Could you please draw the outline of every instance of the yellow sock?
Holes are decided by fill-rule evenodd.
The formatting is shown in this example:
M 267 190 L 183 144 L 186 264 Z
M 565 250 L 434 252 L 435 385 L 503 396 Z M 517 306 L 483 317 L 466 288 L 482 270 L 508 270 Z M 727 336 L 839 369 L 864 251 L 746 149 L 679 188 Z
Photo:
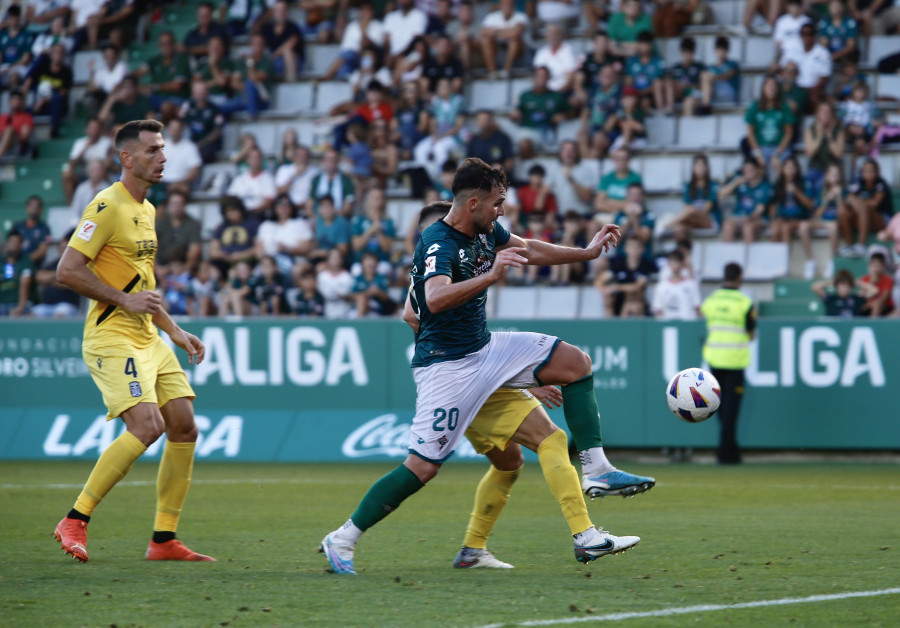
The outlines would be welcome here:
M 154 531 L 168 531 L 175 532 L 190 485 L 191 480 L 195 446 L 195 442 L 173 442 L 167 441 L 165 445 L 159 468 L 157 483 L 157 493 L 158 497 Z
M 480 482 L 476 491 L 474 508 L 471 514 L 463 546 L 477 548 L 486 548 L 487 539 L 509 498 L 511 488 L 519 475 L 521 468 L 513 471 L 502 471 L 491 466 Z
M 566 434 L 561 430 L 557 430 L 540 444 L 537 451 L 541 467 L 546 481 L 552 493 L 559 503 L 573 535 L 584 531 L 593 526 L 588 514 L 577 472 L 569 460 Z
M 112 442 L 99 458 L 73 508 L 86 515 L 90 516 L 96 507 L 115 485 L 119 481 L 128 473 L 137 459 L 146 451 L 147 447 L 135 436 L 127 431 Z

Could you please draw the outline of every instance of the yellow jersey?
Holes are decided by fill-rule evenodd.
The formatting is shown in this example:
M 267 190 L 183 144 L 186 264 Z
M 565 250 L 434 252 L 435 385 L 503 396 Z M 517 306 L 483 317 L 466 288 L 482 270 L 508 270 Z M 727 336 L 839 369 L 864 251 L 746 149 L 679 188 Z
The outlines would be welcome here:
M 157 239 L 155 229 L 155 207 L 148 201 L 138 202 L 120 181 L 98 193 L 86 208 L 79 224 L 68 245 L 91 259 L 88 266 L 103 283 L 128 293 L 155 289 L 154 261 L 157 248 Z M 150 314 L 134 314 L 114 305 L 91 300 L 84 328 L 83 348 L 91 349 L 114 346 L 121 347 L 148 348 L 158 339 L 158 332 Z

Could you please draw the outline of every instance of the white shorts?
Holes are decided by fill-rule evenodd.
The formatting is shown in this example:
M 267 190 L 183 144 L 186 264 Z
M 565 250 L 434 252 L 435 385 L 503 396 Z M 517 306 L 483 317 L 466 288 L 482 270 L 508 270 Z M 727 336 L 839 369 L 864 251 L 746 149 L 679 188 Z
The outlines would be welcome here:
M 536 374 L 549 360 L 560 339 L 554 336 L 527 332 L 492 332 L 490 342 L 479 351 L 458 360 L 442 362 L 413 369 L 417 392 L 416 414 L 412 425 L 409 446 L 410 453 L 430 462 L 440 464 L 451 456 L 478 412 L 489 396 L 499 388 L 528 388 L 541 385 Z

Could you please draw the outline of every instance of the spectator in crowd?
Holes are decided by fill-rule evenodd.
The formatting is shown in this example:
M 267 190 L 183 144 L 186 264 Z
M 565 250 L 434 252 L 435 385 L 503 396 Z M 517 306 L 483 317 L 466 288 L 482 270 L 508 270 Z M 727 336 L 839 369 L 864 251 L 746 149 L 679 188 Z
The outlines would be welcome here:
M 774 211 L 771 225 L 772 241 L 790 243 L 794 232 L 799 234 L 806 258 L 803 274 L 806 280 L 815 278 L 816 266 L 812 251 L 811 232 L 811 215 L 814 208 L 814 199 L 813 194 L 805 183 L 801 169 L 795 157 L 791 156 L 783 161 L 774 187 Z
M 477 32 L 478 28 L 474 22 L 474 12 L 470 0 L 461 0 L 457 8 L 456 20 L 449 24 L 447 31 L 453 42 L 465 70 L 469 71 L 472 66 L 472 51 L 480 48 L 480 41 Z
M 331 196 L 324 196 L 319 200 L 314 230 L 316 241 L 314 250 L 309 255 L 309 261 L 315 265 L 325 261 L 331 250 L 337 250 L 341 256 L 341 265 L 343 260 L 350 252 L 351 231 L 349 222 L 342 216 L 338 214 Z
M 598 183 L 594 206 L 596 213 L 614 214 L 625 209 L 628 187 L 634 183 L 643 184 L 642 177 L 636 172 L 630 169 L 630 162 L 631 154 L 625 147 L 613 151 L 612 158 L 614 165 L 614 170 L 604 175 Z
M 185 265 L 181 262 L 176 260 L 167 265 L 156 267 L 157 287 L 161 290 L 163 298 L 163 306 L 170 315 L 186 315 L 190 312 L 188 307 L 191 276 Z
M 390 122 L 392 143 L 396 144 L 399 149 L 399 156 L 403 159 L 409 159 L 416 144 L 427 134 L 429 121 L 426 105 L 420 97 L 420 85 L 416 83 L 407 83 L 403 85 L 401 98 L 394 117 Z
M 847 14 L 844 0 L 828 0 L 828 16 L 821 19 L 818 25 L 818 30 L 820 37 L 820 43 L 830 52 L 833 63 L 840 64 L 855 51 L 858 51 L 858 28 L 856 20 Z
M 519 187 L 517 191 L 523 217 L 527 217 L 534 213 L 540 213 L 548 218 L 548 225 L 552 220 L 552 227 L 555 228 L 559 209 L 557 205 L 556 198 L 546 178 L 546 169 L 539 163 L 535 163 L 528 170 L 528 180 L 526 184 Z
M 516 61 L 525 52 L 525 32 L 528 26 L 528 19 L 526 15 L 516 9 L 514 0 L 499 0 L 497 10 L 487 14 L 482 23 L 479 37 L 482 58 L 491 79 L 495 79 L 499 76 L 503 78 L 508 78 Z M 499 50 L 503 50 L 505 54 L 503 71 L 500 76 L 497 72 L 497 54 Z
M 216 156 L 222 147 L 223 133 L 225 122 L 225 116 L 219 108 L 209 100 L 208 87 L 204 81 L 194 81 L 191 87 L 192 97 L 185 102 L 180 111 L 180 116 L 189 130 L 191 139 L 195 143 L 204 163 L 209 163 L 215 161 Z
M 349 113 L 344 121 L 334 127 L 334 149 L 341 150 L 346 144 L 346 130 L 351 124 L 360 123 L 367 127 L 377 120 L 383 120 L 390 124 L 394 114 L 393 108 L 388 99 L 387 91 L 384 85 L 376 80 L 372 80 L 365 88 L 365 101 L 356 107 Z
M 298 215 L 297 209 L 288 195 L 280 195 L 274 201 L 274 219 L 261 222 L 255 240 L 256 255 L 257 259 L 272 258 L 277 264 L 279 269 L 286 275 L 290 275 L 292 268 L 299 258 L 305 258 L 313 249 L 315 242 L 313 231 L 309 221 Z
M 770 75 L 763 80 L 760 99 L 751 104 L 745 115 L 747 126 L 747 136 L 740 144 L 746 158 L 755 160 L 764 170 L 777 170 L 781 161 L 791 155 L 791 144 L 793 136 L 794 114 L 783 98 L 780 86 L 774 76 Z
M 696 15 L 706 20 L 708 8 L 701 0 L 656 0 L 652 18 L 653 32 L 658 38 L 671 38 L 680 36 L 685 28 L 694 21 Z
M 203 243 L 200 222 L 186 212 L 188 200 L 187 194 L 179 190 L 170 192 L 161 212 L 156 221 L 156 230 L 158 245 L 155 262 L 157 266 L 166 266 L 174 262 L 178 262 L 186 269 L 195 268 L 201 259 Z
M 454 5 L 462 4 L 460 0 L 455 1 L 447 0 L 438 0 L 432 3 L 431 0 L 426 0 L 421 7 L 428 15 L 428 22 L 426 28 L 425 34 L 429 41 L 433 44 L 437 37 L 448 34 L 453 28 L 454 20 Z M 432 10 L 424 5 L 432 5 Z
M 287 164 L 292 163 L 293 159 L 293 155 L 300 145 L 297 131 L 293 128 L 289 128 L 283 131 L 276 161 L 276 167 Z
M 802 26 L 800 31 L 801 43 L 787 46 L 781 57 L 780 63 L 782 67 L 791 62 L 796 63 L 799 71 L 797 84 L 808 93 L 810 106 L 814 107 L 822 100 L 826 98 L 825 87 L 832 73 L 832 61 L 828 50 L 816 41 L 816 26 L 812 23 L 807 23 Z
M 533 68 L 544 67 L 550 71 L 550 78 L 547 86 L 554 91 L 566 93 L 572 91 L 575 85 L 575 76 L 580 66 L 580 59 L 570 44 L 565 41 L 565 37 L 562 27 L 557 24 L 548 24 L 546 31 L 546 44 L 538 49 L 533 60 Z
M 379 263 L 377 254 L 367 249 L 362 255 L 360 263 L 361 267 L 360 273 L 353 278 L 351 293 L 355 308 L 354 315 L 359 318 L 371 316 L 386 316 L 394 313 L 397 304 L 393 302 L 388 294 L 389 284 L 389 278 L 378 271 Z
M 184 134 L 184 122 L 178 117 L 171 119 L 166 127 L 166 144 L 165 148 L 166 162 L 162 180 L 168 188 L 179 187 L 186 190 L 191 188 L 199 179 L 201 169 L 203 161 L 197 145 Z
M 33 113 L 40 115 L 49 115 L 51 119 L 51 137 L 59 137 L 59 127 L 64 117 L 68 114 L 69 106 L 69 93 L 73 84 L 73 73 L 71 68 L 66 62 L 66 50 L 62 44 L 58 43 L 51 47 L 49 54 L 42 57 L 35 62 L 25 79 L 23 89 L 26 93 L 30 91 L 34 92 L 34 103 L 32 107 Z
M 634 182 L 627 187 L 624 207 L 614 215 L 612 222 L 620 226 L 623 240 L 627 241 L 633 239 L 638 240 L 644 247 L 644 256 L 650 258 L 651 254 L 652 239 L 655 225 L 655 216 L 645 207 L 645 195 L 642 183 Z
M 271 206 L 276 196 L 275 181 L 271 174 L 263 168 L 263 154 L 259 148 L 253 148 L 248 152 L 247 159 L 249 169 L 241 173 L 230 182 L 227 195 L 239 197 L 248 211 L 257 216 L 257 220 L 264 215 Z
M 450 79 L 443 78 L 438 81 L 436 93 L 432 97 L 428 113 L 435 119 L 437 135 L 452 137 L 460 140 L 465 126 L 465 100 L 461 94 L 452 92 Z
M 96 118 L 90 118 L 85 126 L 85 135 L 74 142 L 67 162 L 62 171 L 62 182 L 63 190 L 67 200 L 71 202 L 76 187 L 85 177 L 87 164 L 91 161 L 98 160 L 105 165 L 110 162 L 112 147 L 112 141 L 109 136 L 105 134 L 100 120 Z
M 722 201 L 733 195 L 735 199 L 735 205 L 731 217 L 724 221 L 721 238 L 726 242 L 734 242 L 739 231 L 745 243 L 749 244 L 753 242 L 758 232 L 765 228 L 770 214 L 773 197 L 772 187 L 765 177 L 762 169 L 758 162 L 749 158 L 744 162 L 740 172 L 719 189 L 719 200 Z
M 563 94 L 550 90 L 548 86 L 549 72 L 544 66 L 534 69 L 533 87 L 520 95 L 517 107 L 510 114 L 510 119 L 517 123 L 523 131 L 523 136 L 538 144 L 548 144 L 554 141 L 556 125 L 565 120 L 569 111 L 569 103 Z
M 887 0 L 880 3 L 876 1 L 871 3 L 865 10 L 857 14 L 857 19 L 867 19 L 871 27 L 872 34 L 877 35 L 883 35 L 896 34 L 900 25 L 900 7 L 895 0 L 891 5 Z M 877 17 L 874 15 L 878 13 Z
M 227 53 L 226 41 L 223 37 L 212 36 L 207 43 L 208 54 L 197 62 L 194 74 L 194 81 L 201 80 L 207 85 L 208 99 L 226 114 L 240 109 L 243 103 L 243 88 L 238 94 L 232 95 L 233 76 L 237 70 L 235 63 Z
M 397 60 L 409 49 L 415 38 L 424 36 L 428 22 L 427 14 L 414 6 L 414 0 L 397 0 L 394 11 L 387 14 L 384 19 L 385 42 L 384 46 L 387 53 L 386 66 L 396 70 Z
M 24 23 L 28 25 L 34 32 L 41 32 L 47 29 L 52 21 L 57 17 L 61 17 L 68 19 L 70 12 L 69 3 L 59 3 L 51 1 L 41 0 L 32 0 L 25 3 L 26 9 Z
M 0 279 L 0 316 L 18 317 L 28 314 L 28 300 L 31 289 L 33 270 L 33 264 L 29 256 L 22 251 L 23 241 L 22 236 L 16 229 L 12 229 L 7 233 L 3 255 L 3 265 L 4 271 Z
M 369 84 L 375 81 L 384 86 L 393 85 L 394 75 L 384 63 L 383 54 L 379 48 L 370 45 L 363 48 L 361 55 L 359 67 L 351 73 L 347 80 L 352 89 L 353 103 L 363 99 L 365 90 Z M 419 86 L 418 81 L 413 81 L 414 85 Z
M 360 65 L 363 50 L 370 46 L 379 48 L 384 44 L 385 32 L 382 22 L 374 17 L 374 6 L 370 3 L 364 2 L 360 5 L 358 19 L 351 22 L 345 27 L 341 41 L 339 54 L 319 80 L 325 81 L 333 79 L 346 80 Z
M 809 93 L 797 84 L 797 79 L 799 75 L 799 70 L 794 62 L 789 62 L 781 70 L 777 78 L 780 82 L 781 92 L 784 101 L 791 110 L 794 116 L 794 138 L 800 138 L 800 124 L 803 120 L 809 107 Z
M 136 73 L 143 81 L 143 91 L 151 100 L 154 110 L 161 113 L 164 120 L 175 116 L 177 110 L 188 96 L 188 82 L 191 75 L 189 58 L 178 52 L 174 35 L 171 31 L 165 31 L 158 36 L 159 54 L 149 59 Z
M 437 191 L 440 200 L 445 201 L 452 201 L 453 196 L 452 189 L 452 183 L 457 167 L 457 161 L 453 159 L 449 159 L 442 165 L 439 179 L 433 182 L 432 190 Z M 509 217 L 509 212 L 505 204 L 504 209 L 504 217 Z
M 836 70 L 833 74 L 828 87 L 829 97 L 835 101 L 844 101 L 850 98 L 854 86 L 859 83 L 869 83 L 869 77 L 865 72 L 861 71 L 859 66 L 860 56 L 859 50 L 854 50 L 843 58 L 843 62 L 836 66 Z
M 593 46 L 591 51 L 584 58 L 574 77 L 574 93 L 571 99 L 574 105 L 581 106 L 589 102 L 590 98 L 600 87 L 601 72 L 605 66 L 612 66 L 614 79 L 618 82 L 618 76 L 622 63 L 621 59 L 613 55 L 610 51 L 609 39 L 605 31 L 597 31 L 592 38 Z
M 712 104 L 734 104 L 738 102 L 740 94 L 740 68 L 737 62 L 729 58 L 730 44 L 728 37 L 718 36 L 714 44 L 714 53 L 717 60 L 701 74 L 701 96 L 702 108 L 698 111 L 708 115 Z
M 373 161 L 366 128 L 363 124 L 356 122 L 348 126 L 347 133 L 346 155 L 343 160 L 346 165 L 350 175 L 354 182 L 354 187 L 361 195 L 367 188 L 371 179 Z
M 561 143 L 558 154 L 558 162 L 547 175 L 547 181 L 556 197 L 558 207 L 563 212 L 575 211 L 581 216 L 587 216 L 592 215 L 592 204 L 594 196 L 594 187 L 591 183 L 598 175 L 600 169 L 593 166 L 597 163 L 586 160 L 582 160 L 577 143 L 571 140 L 567 140 Z
M 222 0 L 219 13 L 219 20 L 225 23 L 230 36 L 238 37 L 254 30 L 260 25 L 264 17 L 268 16 L 269 11 L 274 3 L 274 0 L 262 0 L 258 1 L 246 0 Z
M 690 116 L 695 115 L 697 105 L 700 101 L 701 96 L 700 85 L 701 75 L 706 69 L 705 65 L 695 60 L 696 42 L 692 37 L 684 37 L 680 43 L 681 62 L 672 66 L 669 70 L 666 82 L 668 109 L 673 111 L 677 102 L 683 105 L 683 115 Z
M 248 281 L 250 289 L 248 299 L 258 311 L 260 315 L 273 315 L 277 316 L 288 312 L 286 297 L 288 281 L 286 274 L 281 270 L 273 257 L 264 255 L 260 260 L 257 270 Z
M 38 267 L 45 259 L 52 239 L 49 226 L 43 219 L 44 202 L 39 195 L 31 195 L 26 202 L 25 210 L 26 218 L 13 225 L 12 230 L 16 231 L 21 237 L 21 253 L 28 257 L 34 267 Z
M 616 150 L 623 147 L 632 150 L 640 149 L 646 146 L 646 132 L 644 101 L 635 87 L 627 86 L 623 91 L 619 106 L 610 122 L 611 126 L 609 137 L 612 141 L 611 150 Z
M 137 41 L 139 22 L 142 16 L 139 10 L 143 5 L 136 0 L 110 0 L 106 5 L 106 10 L 100 20 L 100 39 L 108 38 L 109 41 L 121 49 L 125 48 L 128 42 Z
M 369 134 L 372 160 L 372 173 L 375 178 L 377 187 L 386 188 L 389 181 L 395 177 L 399 161 L 399 152 L 397 146 L 391 142 L 388 124 L 385 120 L 377 120 L 371 125 Z
M 72 229 L 58 241 L 56 254 L 48 257 L 36 270 L 33 276 L 39 302 L 31 308 L 31 314 L 38 318 L 63 318 L 76 316 L 79 310 L 80 298 L 78 294 L 58 282 L 56 273 L 59 261 L 68 244 L 73 232 Z
M 721 225 L 721 214 L 718 203 L 718 196 L 719 186 L 711 177 L 707 155 L 699 154 L 693 157 L 690 180 L 684 185 L 682 197 L 683 210 L 670 221 L 668 227 L 672 229 L 676 241 L 686 240 L 690 239 L 691 231 L 695 229 L 719 229 Z
M 87 109 L 92 115 L 97 115 L 109 96 L 113 94 L 128 74 L 128 65 L 121 57 L 121 52 L 117 47 L 108 43 L 102 50 L 102 59 L 99 63 L 92 57 L 88 62 L 89 75 L 87 91 L 84 96 L 84 102 Z
M 8 9 L 5 16 L 4 26 L 0 31 L 0 75 L 0 86 L 7 86 L 12 89 L 18 89 L 25 77 L 34 59 L 31 53 L 32 36 L 24 26 L 21 17 L 21 5 L 13 4 Z
M 217 300 L 219 299 L 220 277 L 217 267 L 208 261 L 202 261 L 197 266 L 190 278 L 187 303 L 189 316 L 213 316 L 217 311 Z
M 317 214 L 319 201 L 326 196 L 332 199 L 336 211 L 345 216 L 352 215 L 353 204 L 355 200 L 355 189 L 351 178 L 338 170 L 339 154 L 335 149 L 328 149 L 323 156 L 321 163 L 321 171 L 312 178 L 310 190 L 310 198 L 307 205 L 307 215 L 312 216 Z
M 547 224 L 551 221 L 555 221 L 553 217 L 549 217 L 542 212 L 538 211 L 522 217 L 525 228 L 521 233 L 524 238 L 543 242 L 552 243 L 555 237 L 555 229 Z M 507 277 L 510 284 L 523 283 L 533 287 L 538 281 L 538 276 L 547 277 L 551 271 L 551 267 L 545 266 L 529 265 L 523 268 L 508 273 Z
M 867 298 L 866 302 L 861 311 L 866 315 L 874 318 L 887 316 L 891 314 L 894 308 L 894 303 L 892 299 L 893 283 L 892 277 L 886 272 L 888 267 L 887 259 L 884 253 L 876 250 L 869 255 L 868 266 L 868 273 L 862 277 L 860 281 L 862 285 L 868 285 L 874 287 L 876 291 L 874 295 Z
M 308 147 L 301 145 L 294 149 L 291 162 L 278 167 L 275 176 L 276 191 L 280 195 L 287 194 L 295 206 L 304 208 L 310 197 L 310 188 L 312 180 L 319 172 L 318 168 L 310 164 L 310 151 Z
M 877 287 L 867 283 L 859 285 L 859 291 L 855 293 L 856 283 L 852 272 L 846 269 L 841 269 L 835 276 L 833 280 L 826 279 L 815 282 L 810 286 L 812 291 L 822 300 L 826 316 L 845 318 L 859 317 L 863 315 L 863 308 L 869 298 L 876 297 L 878 291 Z
M 9 94 L 9 111 L 5 113 L 0 113 L 0 159 L 13 148 L 15 157 L 27 156 L 31 150 L 30 140 L 34 126 L 33 116 L 25 108 L 25 98 L 21 92 L 16 91 Z
M 644 12 L 640 0 L 622 0 L 620 4 L 621 10 L 613 15 L 610 19 L 607 31 L 610 41 L 611 52 L 621 57 L 630 57 L 637 54 L 636 43 L 641 32 L 653 32 L 653 27 L 650 16 Z
M 226 114 L 235 111 L 246 111 L 252 119 L 256 119 L 260 112 L 269 108 L 272 88 L 274 83 L 275 71 L 275 66 L 266 49 L 266 39 L 261 33 L 251 35 L 249 52 L 242 60 L 237 63 L 237 70 L 232 76 L 232 92 L 241 98 L 236 104 L 228 107 Z
M 227 27 L 214 20 L 214 6 L 212 2 L 204 1 L 197 5 L 196 13 L 197 19 L 197 25 L 186 33 L 183 42 L 183 51 L 196 60 L 201 59 L 209 54 L 209 42 L 214 37 L 220 38 L 227 43 L 229 36 Z
M 900 258 L 900 212 L 892 216 L 885 228 L 879 231 L 877 235 L 878 240 L 892 245 L 892 252 L 895 258 Z
M 774 23 L 774 29 L 772 37 L 775 43 L 776 64 L 781 58 L 786 49 L 802 45 L 800 32 L 803 25 L 811 22 L 810 18 L 804 13 L 803 0 L 785 0 L 786 11 L 777 18 Z
M 623 317 L 630 318 L 647 316 L 646 289 L 649 279 L 657 270 L 654 261 L 643 256 L 644 246 L 640 240 L 633 238 L 625 242 L 625 255 L 613 257 L 610 261 L 609 269 L 599 274 L 594 285 L 603 295 L 605 314 L 609 317 Z
M 350 300 L 354 281 L 351 275 L 344 267 L 344 257 L 338 248 L 333 248 L 327 252 L 325 264 L 317 274 L 317 286 L 325 301 L 325 318 L 331 319 L 346 318 L 350 311 Z
M 685 267 L 685 257 L 682 251 L 675 249 L 667 255 L 669 273 L 665 280 L 660 279 L 656 286 L 653 297 L 652 310 L 654 317 L 659 320 L 696 320 L 700 315 L 701 298 L 697 283 L 690 279 L 683 276 L 682 272 Z
M 438 88 L 438 84 L 441 79 L 449 80 L 449 89 L 454 94 L 461 94 L 463 90 L 464 68 L 459 58 L 454 53 L 452 39 L 446 35 L 439 35 L 434 42 L 434 54 L 427 57 L 424 63 L 422 81 L 423 86 L 422 91 L 426 94 L 435 94 Z
M 682 255 L 682 260 L 679 273 L 682 278 L 690 280 L 694 282 L 699 290 L 700 280 L 696 275 L 694 271 L 692 258 L 693 254 L 693 245 L 692 241 L 688 239 L 676 240 L 675 245 L 675 250 L 679 251 Z M 658 268 L 658 282 L 663 282 L 668 280 L 673 273 L 669 265 L 667 257 L 661 257 L 656 260 Z
M 414 81 L 418 82 L 422 80 L 426 61 L 430 56 L 430 50 L 427 41 L 424 36 L 416 36 L 407 49 L 396 60 L 393 72 L 392 85 L 397 88 L 404 83 Z
M 107 165 L 105 160 L 94 159 L 88 161 L 86 172 L 86 178 L 75 188 L 70 204 L 71 220 L 73 224 L 77 224 L 80 220 L 86 207 L 100 191 L 109 186 L 112 182 L 107 175 Z
M 809 162 L 806 177 L 813 195 L 819 193 L 824 175 L 828 167 L 833 164 L 840 164 L 845 144 L 845 135 L 844 130 L 836 118 L 831 103 L 823 102 L 817 106 L 813 123 L 804 128 L 804 150 Z
M 260 31 L 266 43 L 268 52 L 272 59 L 276 74 L 286 82 L 296 82 L 304 62 L 304 45 L 303 34 L 297 24 L 289 16 L 289 0 L 276 0 L 270 11 L 271 18 L 264 23 Z
M 347 2 L 336 0 L 302 0 L 299 4 L 301 9 L 305 10 L 305 22 L 303 30 L 305 36 L 315 38 L 319 43 L 326 44 L 333 40 L 338 29 L 338 24 L 342 8 L 346 11 Z
M 581 114 L 582 126 L 579 141 L 581 152 L 596 159 L 601 159 L 605 157 L 611 143 L 615 138 L 615 130 L 619 120 L 616 114 L 621 106 L 623 88 L 614 64 L 608 64 L 601 67 L 599 71 L 599 82 L 595 87 L 592 94 L 587 100 L 587 106 L 583 109 Z
M 475 118 L 476 133 L 471 136 L 466 147 L 466 155 L 481 159 L 487 163 L 499 162 L 503 164 L 504 170 L 508 172 L 512 171 L 514 153 L 511 139 L 496 123 L 491 110 L 483 109 L 477 112 Z
M 833 162 L 827 166 L 823 179 L 822 185 L 816 190 L 815 196 L 816 202 L 811 225 L 811 229 L 827 229 L 831 253 L 823 277 L 831 277 L 833 273 L 834 259 L 838 253 L 838 218 L 841 213 L 846 211 L 847 191 L 844 181 L 843 171 L 839 162 Z
M 214 231 L 209 243 L 208 258 L 218 269 L 222 277 L 228 278 L 230 269 L 239 262 L 251 262 L 255 256 L 255 239 L 258 223 L 254 218 L 248 216 L 243 202 L 239 197 L 227 196 L 222 199 L 221 208 L 223 221 Z
M 537 19 L 544 23 L 553 24 L 560 22 L 571 21 L 576 20 L 580 13 L 580 0 L 537 0 L 535 9 Z
M 625 61 L 625 86 L 637 89 L 643 106 L 648 108 L 652 107 L 661 111 L 665 109 L 665 84 L 666 70 L 665 63 L 659 55 L 654 52 L 653 37 L 651 31 L 643 31 L 638 34 L 635 46 L 636 53 Z
M 351 223 L 351 240 L 354 262 L 360 261 L 363 253 L 370 252 L 376 255 L 378 262 L 382 263 L 380 270 L 383 274 L 388 274 L 390 267 L 390 262 L 397 235 L 397 229 L 392 219 L 386 215 L 386 196 L 383 189 L 372 187 L 366 195 L 365 200 L 364 214 L 356 216 Z
M 34 38 L 31 45 L 31 50 L 33 59 L 38 59 L 44 55 L 49 54 L 50 48 L 57 43 L 61 43 L 64 47 L 68 58 L 76 48 L 75 38 L 69 35 L 66 26 L 66 21 L 64 17 L 59 16 L 54 18 L 48 30 L 38 34 Z M 92 2 L 95 0 L 86 0 Z
M 462 146 L 455 137 L 438 134 L 437 123 L 435 117 L 429 116 L 429 134 L 416 145 L 413 151 L 413 158 L 417 165 L 423 169 L 432 183 L 439 180 L 443 166 L 453 155 L 461 150 Z
M 302 317 L 313 317 L 318 318 L 324 316 L 325 308 L 325 299 L 317 287 L 317 280 L 315 271 L 297 264 L 294 268 L 295 282 L 297 286 L 297 290 L 288 292 L 288 300 L 291 311 Z
M 138 88 L 137 79 L 131 76 L 126 76 L 115 91 L 107 98 L 97 117 L 108 127 L 120 125 L 132 120 L 149 118 L 154 116 L 154 107 L 149 97 L 141 93 Z
M 869 86 L 865 83 L 858 83 L 853 86 L 850 99 L 844 101 L 840 107 L 840 116 L 841 122 L 846 130 L 847 142 L 853 146 L 856 157 L 868 154 L 870 151 L 871 141 L 883 121 L 882 114 L 875 104 L 869 97 Z
M 584 247 L 587 243 L 583 220 L 578 212 L 574 210 L 568 210 L 563 217 L 561 230 L 555 238 L 556 243 L 565 246 L 577 248 Z M 564 286 L 579 283 L 584 279 L 587 264 L 581 263 L 573 263 L 569 264 L 552 266 L 550 270 L 559 269 L 555 276 L 556 284 Z
M 240 260 L 235 263 L 233 268 L 228 274 L 226 287 L 221 290 L 220 297 L 221 304 L 220 315 L 224 317 L 229 315 L 242 316 L 251 314 L 253 308 L 251 291 L 252 266 L 247 260 Z
M 890 187 L 881 174 L 878 160 L 869 158 L 865 160 L 856 179 L 850 184 L 848 197 L 843 212 L 838 213 L 838 221 L 846 246 L 839 250 L 840 255 L 850 257 L 862 257 L 865 253 L 865 246 L 869 233 L 877 232 L 885 228 L 886 222 L 893 213 L 893 206 Z M 853 237 L 854 229 L 857 235 L 856 242 Z

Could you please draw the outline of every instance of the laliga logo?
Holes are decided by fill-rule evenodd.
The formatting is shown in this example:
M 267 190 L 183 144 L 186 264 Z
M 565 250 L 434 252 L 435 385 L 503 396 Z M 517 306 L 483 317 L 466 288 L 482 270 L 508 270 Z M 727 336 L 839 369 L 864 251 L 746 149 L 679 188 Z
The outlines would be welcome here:
M 411 427 L 410 423 L 397 424 L 398 418 L 396 414 L 384 414 L 368 421 L 353 431 L 344 441 L 341 448 L 343 455 L 349 458 L 360 458 L 381 455 L 392 457 L 405 457 L 408 453 L 409 432 Z M 454 453 L 457 457 L 468 458 L 479 456 L 467 439 L 463 439 Z

